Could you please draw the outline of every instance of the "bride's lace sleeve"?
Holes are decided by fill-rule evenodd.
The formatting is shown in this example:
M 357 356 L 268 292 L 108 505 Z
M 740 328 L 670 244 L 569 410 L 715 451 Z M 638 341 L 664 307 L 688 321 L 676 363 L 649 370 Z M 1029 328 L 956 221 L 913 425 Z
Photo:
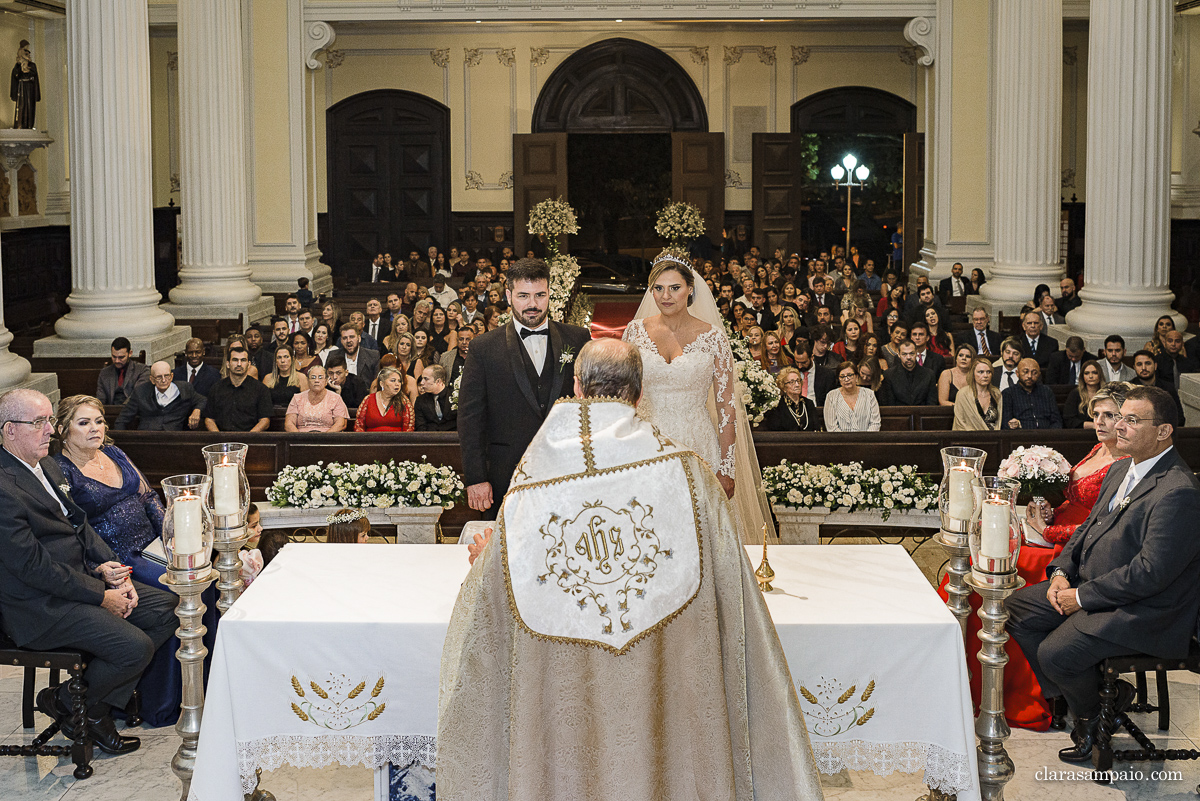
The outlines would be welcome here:
M 718 474 L 734 478 L 735 468 L 736 410 L 734 394 L 736 390 L 736 378 L 733 356 L 728 342 L 724 336 L 719 335 L 712 337 L 715 341 L 713 389 L 718 420 L 717 429 L 719 448 L 721 459 L 715 467 Z

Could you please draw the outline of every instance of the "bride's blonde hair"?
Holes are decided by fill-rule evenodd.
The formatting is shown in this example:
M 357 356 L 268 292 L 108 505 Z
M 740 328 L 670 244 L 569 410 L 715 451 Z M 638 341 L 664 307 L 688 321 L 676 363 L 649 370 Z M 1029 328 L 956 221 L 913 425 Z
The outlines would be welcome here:
M 653 265 L 648 281 L 648 286 L 652 287 L 662 274 L 668 271 L 675 271 L 682 277 L 689 289 L 687 305 L 691 306 L 694 300 L 694 289 L 695 281 L 691 267 L 680 258 L 668 252 L 658 255 Z

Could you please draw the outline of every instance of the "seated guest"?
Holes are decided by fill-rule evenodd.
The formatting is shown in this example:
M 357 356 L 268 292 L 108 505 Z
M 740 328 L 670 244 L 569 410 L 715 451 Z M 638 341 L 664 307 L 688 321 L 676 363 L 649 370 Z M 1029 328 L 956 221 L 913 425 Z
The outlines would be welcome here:
M 324 363 L 326 363 L 330 353 L 337 349 L 332 332 L 328 325 L 323 322 L 315 324 L 313 329 L 311 351 L 315 355 Z
M 1041 316 L 1043 324 L 1043 330 L 1049 330 L 1050 325 L 1063 324 L 1065 321 L 1063 315 L 1059 313 L 1053 298 L 1049 292 L 1042 296 L 1040 305 L 1036 310 Z
M 342 315 L 341 307 L 334 301 L 327 301 L 321 307 L 321 321 L 327 324 L 332 332 L 339 332 L 344 322 Z
M 968 387 L 970 383 L 970 364 L 977 354 L 970 344 L 962 343 L 955 350 L 955 359 L 953 367 L 944 370 L 938 378 L 938 401 L 941 406 L 954 406 L 958 392 Z
M 1132 382 L 1136 376 L 1134 370 L 1123 362 L 1126 351 L 1125 341 L 1121 336 L 1113 334 L 1106 337 L 1104 344 L 1104 358 L 1100 365 L 1102 369 L 1103 378 L 1105 383 L 1120 381 L 1125 382 Z
M 990 316 L 986 309 L 977 306 L 970 314 L 972 329 L 966 335 L 979 354 L 994 357 L 999 354 L 1001 343 L 1001 337 L 998 333 L 989 329 Z
M 343 399 L 336 393 L 328 391 L 327 386 L 326 368 L 317 362 L 310 367 L 307 376 L 308 388 L 306 392 L 299 392 L 292 397 L 288 406 L 285 421 L 285 430 L 291 432 L 337 432 L 345 430 L 349 419 L 349 414 Z
M 817 367 L 811 356 L 810 345 L 806 339 L 797 339 L 794 354 L 795 365 L 801 375 L 802 385 L 802 395 L 812 401 L 815 406 L 819 400 L 823 401 L 826 394 L 837 386 L 836 374 L 833 370 Z
M 1155 327 L 1155 332 L 1151 339 L 1145 344 L 1144 349 L 1149 351 L 1155 356 L 1159 355 L 1163 350 L 1164 338 L 1167 333 L 1176 330 L 1174 319 L 1171 315 L 1163 315 L 1158 318 Z
M 206 351 L 203 340 L 196 338 L 191 338 L 185 344 L 185 363 L 177 366 L 174 371 L 174 380 L 180 382 L 186 382 L 200 395 L 206 397 L 208 393 L 220 378 L 220 371 L 216 368 L 203 362 Z M 259 339 L 261 343 L 261 333 Z
M 1048 367 L 1046 371 L 1046 383 L 1050 385 L 1065 385 L 1074 387 L 1078 384 L 1080 371 L 1084 363 L 1085 347 L 1083 339 L 1077 336 L 1070 336 L 1067 340 L 1064 349 L 1050 354 Z
M 437 793 L 453 799 L 513 798 L 690 799 L 720 786 L 719 797 L 816 801 L 822 793 L 804 721 L 768 612 L 736 534 L 725 495 L 712 470 L 689 451 L 663 452 L 651 426 L 634 415 L 642 380 L 639 353 L 625 342 L 593 339 L 580 350 L 575 367 L 577 400 L 559 400 L 531 444 L 509 495 L 492 539 L 468 546 L 474 564 L 456 602 L 444 652 L 438 732 Z M 583 512 L 596 498 L 634 498 L 640 508 L 681 509 L 702 522 L 693 527 L 658 525 L 659 551 L 671 550 L 641 598 L 618 612 L 616 596 L 608 595 L 614 625 L 608 631 L 592 603 L 587 610 L 557 588 L 534 619 L 527 606 L 539 583 L 536 567 L 553 558 L 530 506 Z M 579 420 L 581 407 L 589 410 L 597 457 L 597 472 L 562 483 L 563 465 L 584 462 Z M 568 560 L 561 578 L 574 584 L 599 563 L 600 556 Z M 545 714 L 531 698 L 572 699 L 562 715 Z M 633 543 L 634 527 L 613 521 L 605 531 L 614 541 Z M 522 758 L 521 754 L 544 753 L 549 742 L 559 754 L 587 754 L 587 758 Z
M 328 529 L 326 543 L 355 543 L 364 544 L 368 542 L 370 529 L 370 524 L 366 512 L 360 509 L 354 509 L 342 508 L 327 516 Z
M 811 336 L 810 342 L 812 363 L 819 369 L 835 369 L 842 359 L 832 350 L 832 343 L 835 338 L 832 328 L 827 324 L 819 324 L 810 330 Z
M 1019 338 L 1009 337 L 1002 342 L 1000 350 L 1000 359 L 993 363 L 997 369 L 994 375 L 993 382 L 1002 392 L 1011 386 L 1015 386 L 1018 382 L 1017 367 L 1024 354 Z
M 340 339 L 341 349 L 344 356 L 347 370 L 356 375 L 368 384 L 374 380 L 378 371 L 380 353 L 375 350 L 368 350 L 361 347 L 357 327 L 350 323 L 346 323 L 340 327 Z
M 833 344 L 831 349 L 841 360 L 857 362 L 861 357 L 862 339 L 865 333 L 856 319 L 849 319 L 843 324 L 842 336 L 837 342 Z
M 1081 305 L 1082 301 L 1078 296 L 1076 290 L 1076 285 L 1073 279 L 1065 277 L 1060 280 L 1060 289 L 1061 295 L 1055 303 L 1059 313 L 1065 317 L 1068 313 Z
M 928 347 L 946 360 L 950 359 L 955 348 L 955 338 L 947 331 L 935 309 L 930 308 L 925 311 L 925 321 L 929 330 L 929 342 Z
M 882 287 L 882 278 L 877 274 L 875 264 L 872 259 L 866 259 L 864 264 L 863 271 L 859 277 L 863 284 L 865 289 L 869 292 L 879 292 Z
M 384 312 L 383 305 L 378 298 L 371 298 L 367 301 L 363 332 L 364 338 L 368 336 L 377 342 L 382 343 L 391 332 L 392 324 L 392 316 L 390 312 Z
M 365 315 L 361 312 L 355 311 L 350 313 L 349 319 L 349 323 L 355 327 L 359 334 L 360 346 L 365 349 L 374 350 L 382 353 L 382 349 L 379 341 L 365 333 Z
M 254 502 L 248 504 L 246 516 L 246 526 L 248 537 L 246 544 L 239 552 L 241 562 L 240 577 L 247 588 L 260 573 L 264 566 L 261 552 L 259 545 L 263 530 L 260 511 Z
M 865 356 L 856 366 L 859 386 L 871 389 L 878 399 L 884 380 L 883 375 L 885 368 L 881 366 L 878 359 L 869 356 Z
M 939 283 L 939 288 L 938 292 L 943 303 L 948 304 L 951 298 L 965 297 L 970 294 L 975 294 L 972 286 L 963 276 L 964 266 L 957 262 L 952 265 L 951 276 L 943 279 Z
M 286 345 L 282 345 L 275 348 L 274 370 L 262 380 L 262 384 L 270 391 L 271 401 L 274 406 L 288 406 L 295 395 L 307 389 L 307 380 L 304 376 L 296 367 L 294 356 L 290 347 Z
M 320 358 L 313 351 L 314 344 L 309 334 L 299 331 L 292 335 L 289 342 L 294 359 L 294 368 L 302 375 L 307 375 L 308 368 L 314 364 L 323 364 Z
M 436 301 L 439 307 L 444 309 L 453 301 L 459 298 L 457 291 L 446 285 L 446 276 L 441 274 L 434 275 L 433 285 L 429 292 L 429 297 Z
M 1084 364 L 1080 373 L 1080 379 L 1068 394 L 1063 406 L 1063 414 L 1064 428 L 1095 428 L 1090 411 L 1093 399 L 1103 384 L 1100 365 L 1093 359 L 1089 359 Z
M 348 410 L 358 409 L 363 399 L 369 394 L 369 388 L 367 384 L 347 370 L 343 352 L 339 348 L 330 353 L 326 360 L 326 366 L 327 389 L 339 395 L 342 399 Z
M 782 367 L 776 379 L 782 393 L 780 400 L 775 407 L 767 411 L 760 426 L 761 430 L 774 431 L 815 431 L 820 429 L 821 421 L 813 401 L 805 396 L 801 372 L 796 367 Z
M 314 301 L 314 297 L 312 292 L 309 287 L 311 281 L 306 277 L 302 277 L 297 280 L 298 288 L 295 294 L 302 307 L 306 308 L 312 305 Z
M 439 360 L 440 365 L 446 370 L 447 377 L 446 381 L 451 387 L 461 374 L 469 351 L 469 346 L 475 335 L 474 329 L 466 327 L 458 330 L 456 347 L 441 356 Z
M 905 320 L 911 324 L 920 321 L 924 322 L 926 309 L 933 308 L 938 312 L 940 319 L 944 319 L 948 316 L 945 308 L 941 301 L 935 297 L 933 288 L 926 283 L 919 286 L 915 296 L 910 296 L 906 303 L 903 316 Z
M 299 312 L 298 319 L 299 324 L 297 330 L 291 333 L 303 333 L 311 337 L 314 326 L 316 321 L 313 313 L 311 309 L 305 308 Z
M 1148 350 L 1139 350 L 1134 355 L 1134 369 L 1137 376 L 1132 383 L 1136 386 L 1155 386 L 1165 391 L 1172 397 L 1178 408 L 1178 427 L 1182 428 L 1187 424 L 1180 399 L 1177 391 L 1171 383 L 1158 378 L 1157 373 L 1157 361 L 1153 353 Z
M 424 368 L 420 382 L 422 394 L 417 397 L 415 404 L 415 431 L 457 431 L 457 411 L 451 407 L 450 398 L 453 387 L 447 384 L 447 374 L 443 365 L 437 364 Z
M 1021 339 L 1025 356 L 1032 358 L 1038 363 L 1040 369 L 1044 370 L 1048 367 L 1051 354 L 1059 349 L 1057 341 L 1052 337 L 1044 333 L 1044 323 L 1040 311 L 1032 310 L 1024 313 L 1022 320 L 1023 335 Z
M 1175 330 L 1163 334 L 1163 345 L 1161 353 L 1157 356 L 1158 373 L 1159 377 L 1168 382 L 1178 390 L 1180 386 L 1180 376 L 1185 373 L 1191 373 L 1200 372 L 1200 363 L 1185 352 L 1183 333 Z
M 1018 365 L 1018 384 L 1003 391 L 1003 409 L 1001 421 L 1001 427 L 1029 429 L 1062 429 L 1063 424 L 1054 393 L 1050 388 L 1040 382 L 1040 368 L 1034 359 L 1026 356 Z
M 107 435 L 103 407 L 96 398 L 78 394 L 60 401 L 56 432 L 63 449 L 54 458 L 62 470 L 71 498 L 87 514 L 87 521 L 123 565 L 131 569 L 133 580 L 154 587 L 162 586 L 159 579 L 165 572 L 165 566 L 142 555 L 142 550 L 161 537 L 164 507 L 144 477 L 123 451 L 115 446 Z M 138 684 L 144 720 L 152 727 L 170 726 L 178 719 L 182 694 L 181 677 L 175 655 L 179 647 L 179 639 L 172 637 L 157 653 Z M 215 589 L 210 587 L 203 596 L 207 607 L 204 622 L 209 630 L 204 643 L 210 648 L 214 645 L 217 620 Z M 159 362 L 154 365 L 168 381 L 171 374 L 167 362 Z
M 273 346 L 266 344 L 263 329 L 260 325 L 252 325 L 246 331 L 244 337 L 245 344 L 250 358 L 250 376 L 259 378 L 269 373 L 272 369 L 273 351 Z M 220 377 L 224 377 L 226 373 L 224 362 L 220 371 Z M 228 356 L 226 351 L 225 361 L 227 364 Z
M 972 294 L 979 294 L 981 287 L 985 284 L 987 280 L 982 270 L 978 268 L 974 268 L 971 272 L 971 282 Z
M 1176 660 L 1187 655 L 1200 609 L 1200 538 L 1195 536 L 1194 523 L 1200 513 L 1200 485 L 1173 445 L 1177 409 L 1171 397 L 1157 388 L 1136 387 L 1128 391 L 1115 426 L 1118 450 L 1133 458 L 1113 463 L 1103 482 L 1094 508 L 1043 573 L 1049 580 L 1021 588 L 1006 601 L 1010 633 L 1023 652 L 1046 698 L 1063 697 L 1076 720 L 1071 745 L 1058 753 L 1061 760 L 1073 763 L 1089 762 L 1097 734 L 1100 706 L 1100 662 L 1108 657 L 1136 652 Z M 1126 712 L 1136 692 L 1127 682 L 1118 681 L 1115 714 Z
M 1051 294 L 1048 284 L 1038 284 L 1035 288 L 1032 302 L 1026 303 L 1022 308 L 1020 313 L 1023 321 L 1024 315 L 1030 311 L 1036 311 L 1040 309 L 1043 297 Z
M 932 372 L 936 379 L 946 367 L 946 360 L 943 355 L 933 350 L 930 346 L 930 329 L 928 324 L 921 319 L 911 324 L 909 332 L 909 338 L 913 345 L 918 365 L 927 368 Z
M 271 391 L 256 379 L 248 377 L 249 358 L 245 347 L 239 344 L 229 348 L 229 375 L 218 382 L 213 388 L 208 398 L 204 412 L 205 427 L 210 431 L 237 431 L 250 432 L 267 430 L 272 412 Z
M 379 370 L 378 382 L 379 390 L 365 397 L 359 405 L 354 428 L 355 432 L 386 431 L 414 431 L 414 426 L 412 405 L 404 393 L 404 375 L 394 367 L 386 367 Z
M 872 389 L 859 386 L 857 369 L 852 362 L 844 361 L 837 368 L 838 388 L 828 393 L 824 401 L 823 408 L 825 430 L 829 432 L 850 432 L 879 431 L 881 426 L 881 418 L 878 404 Z
M 165 590 L 131 579 L 131 574 L 88 522 L 86 514 L 61 487 L 68 485 L 58 463 L 47 455 L 56 420 L 49 398 L 36 390 L 15 389 L 0 397 L 0 506 L 6 510 L 0 542 L 0 618 L 6 634 L 20 647 L 36 650 L 79 648 L 91 654 L 82 677 L 87 685 L 87 733 L 101 750 L 112 755 L 130 753 L 141 745 L 137 738 L 120 736 L 110 713 L 113 706 L 123 709 L 158 648 L 168 640 L 179 624 L 174 612 L 178 600 Z M 37 708 L 62 725 L 65 736 L 77 738 L 66 681 L 37 693 Z
M 954 403 L 954 418 L 952 429 L 976 431 L 996 430 L 999 426 L 1002 415 L 1002 396 L 1000 391 L 993 383 L 993 375 L 994 369 L 988 357 L 974 357 L 968 367 L 970 384 L 957 392 Z
M 770 374 L 775 375 L 784 367 L 792 365 L 792 361 L 782 346 L 780 334 L 776 331 L 770 331 L 765 334 L 763 360 L 767 370 Z
M 100 370 L 98 378 L 96 395 L 104 405 L 120 405 L 125 403 L 136 386 L 149 382 L 149 372 L 145 364 L 130 359 L 131 345 L 126 337 L 117 337 L 110 345 L 111 363 Z
M 917 364 L 916 349 L 912 341 L 905 341 L 900 346 L 898 363 L 885 373 L 884 396 L 881 405 L 896 406 L 937 406 L 937 384 L 933 371 Z
M 900 345 L 909 340 L 909 334 L 908 323 L 898 319 L 888 327 L 888 341 L 882 346 L 882 354 L 888 363 L 888 369 L 895 366 L 898 362 Z
M 403 315 L 397 315 L 392 319 L 390 332 L 381 343 L 387 352 L 395 352 L 396 345 L 398 337 L 405 335 L 411 335 L 410 328 L 410 321 Z
M 115 422 L 116 430 L 125 430 L 136 417 L 139 421 L 137 428 L 141 430 L 171 430 L 198 429 L 207 399 L 185 381 L 172 381 L 171 366 L 163 360 L 150 365 L 150 383 L 136 387 Z

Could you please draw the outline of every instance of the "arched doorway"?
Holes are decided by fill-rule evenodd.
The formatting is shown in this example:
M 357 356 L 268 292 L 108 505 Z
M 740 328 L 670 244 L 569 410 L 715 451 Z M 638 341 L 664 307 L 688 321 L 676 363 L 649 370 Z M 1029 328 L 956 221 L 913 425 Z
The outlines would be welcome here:
M 724 160 L 721 134 L 708 134 L 708 119 L 702 95 L 685 69 L 669 55 L 650 45 L 622 37 L 597 42 L 572 54 L 553 71 L 540 92 L 533 111 L 532 134 L 517 137 L 514 161 L 514 209 L 519 237 L 529 208 L 547 197 L 567 196 L 580 214 L 581 234 L 572 240 L 572 249 L 630 253 L 654 238 L 653 214 L 671 199 L 689 200 L 701 208 L 711 226 L 719 235 L 724 215 Z
M 325 255 L 335 273 L 360 278 L 368 275 L 369 267 L 377 252 L 391 252 L 395 261 L 402 259 L 413 249 L 423 254 L 430 245 L 445 247 L 449 232 L 450 205 L 449 136 L 450 111 L 446 106 L 420 94 L 399 90 L 376 90 L 353 95 L 327 110 L 327 184 L 331 251 Z
M 791 111 L 791 132 L 796 133 L 863 134 L 901 134 L 916 132 L 916 106 L 903 98 L 886 91 L 869 87 L 849 86 L 831 89 L 813 94 L 793 104 Z

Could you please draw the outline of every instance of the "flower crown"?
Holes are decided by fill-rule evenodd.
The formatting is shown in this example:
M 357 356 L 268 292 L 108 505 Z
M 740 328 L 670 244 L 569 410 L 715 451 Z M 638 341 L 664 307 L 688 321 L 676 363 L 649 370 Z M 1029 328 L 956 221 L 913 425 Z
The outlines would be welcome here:
M 326 519 L 328 524 L 332 525 L 335 524 L 349 523 L 357 520 L 367 518 L 366 512 L 360 509 L 354 509 L 341 513 L 331 513 Z

